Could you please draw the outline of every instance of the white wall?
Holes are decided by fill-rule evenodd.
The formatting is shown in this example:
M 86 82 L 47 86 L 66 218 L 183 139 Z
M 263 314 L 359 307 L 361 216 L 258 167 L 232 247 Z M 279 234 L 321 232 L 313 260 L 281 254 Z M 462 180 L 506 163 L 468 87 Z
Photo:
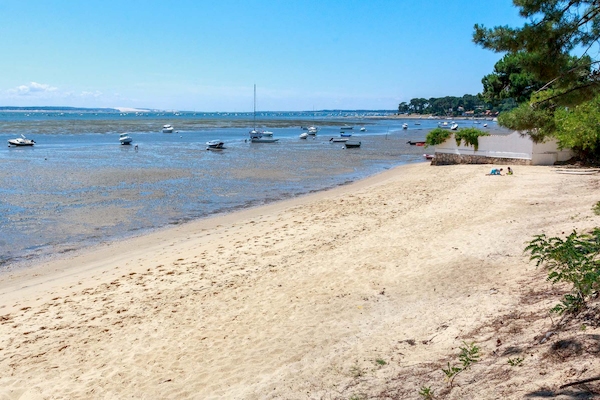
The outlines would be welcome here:
M 479 144 L 477 152 L 472 146 L 457 146 L 453 135 L 445 142 L 435 147 L 435 153 L 446 153 L 464 155 L 472 155 L 488 157 L 531 160 L 531 164 L 536 165 L 551 165 L 558 161 L 565 161 L 572 157 L 572 152 L 569 150 L 559 150 L 555 139 L 549 139 L 543 143 L 535 143 L 527 136 L 523 136 L 518 132 L 514 132 L 509 135 L 494 135 L 479 137 Z

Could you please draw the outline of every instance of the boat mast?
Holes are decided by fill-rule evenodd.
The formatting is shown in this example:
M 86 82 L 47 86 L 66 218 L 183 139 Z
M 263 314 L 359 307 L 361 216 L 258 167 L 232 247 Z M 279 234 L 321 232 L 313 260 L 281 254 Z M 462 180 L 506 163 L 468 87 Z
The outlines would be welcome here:
M 256 131 L 256 84 L 254 84 L 254 103 L 253 120 L 253 130 Z

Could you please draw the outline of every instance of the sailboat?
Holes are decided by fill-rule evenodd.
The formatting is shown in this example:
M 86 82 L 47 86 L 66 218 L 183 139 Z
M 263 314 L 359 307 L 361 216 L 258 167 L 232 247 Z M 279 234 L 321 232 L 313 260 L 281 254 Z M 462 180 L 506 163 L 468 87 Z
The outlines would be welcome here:
M 249 132 L 250 138 L 250 143 L 276 143 L 279 139 L 274 139 L 271 131 L 266 134 L 260 131 L 256 130 L 256 85 L 254 85 L 254 101 L 253 124 L 253 129 Z
M 313 135 L 313 136 L 317 134 L 318 130 L 318 128 L 314 126 L 315 115 L 314 106 L 313 109 L 313 125 L 309 126 L 308 129 L 308 135 Z

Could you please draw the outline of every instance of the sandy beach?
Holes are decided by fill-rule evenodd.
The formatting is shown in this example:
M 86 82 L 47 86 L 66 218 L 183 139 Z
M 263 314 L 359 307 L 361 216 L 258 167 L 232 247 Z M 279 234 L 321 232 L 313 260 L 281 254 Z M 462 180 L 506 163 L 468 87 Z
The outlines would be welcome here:
M 58 259 L 0 276 L 0 399 L 314 399 L 419 398 L 419 388 L 429 386 L 445 398 L 520 399 L 545 390 L 559 393 L 560 384 L 600 375 L 599 360 L 584 349 L 576 358 L 553 359 L 552 345 L 570 336 L 556 334 L 540 345 L 539 336 L 549 331 L 558 318 L 547 314 L 562 292 L 545 281 L 545 271 L 531 263 L 522 251 L 535 234 L 559 235 L 600 226 L 600 218 L 591 209 L 598 201 L 599 175 L 558 174 L 555 167 L 518 166 L 513 176 L 486 176 L 490 165 L 432 166 L 422 163 L 399 167 L 350 185 L 212 219 L 192 222 L 143 236 L 63 255 Z M 462 341 L 478 343 L 482 360 L 455 380 L 451 391 L 440 369 L 455 360 Z M 583 344 L 600 336 L 600 328 L 591 326 L 573 333 Z M 524 357 L 522 367 L 510 367 L 507 357 Z M 600 339 L 590 349 L 600 349 Z

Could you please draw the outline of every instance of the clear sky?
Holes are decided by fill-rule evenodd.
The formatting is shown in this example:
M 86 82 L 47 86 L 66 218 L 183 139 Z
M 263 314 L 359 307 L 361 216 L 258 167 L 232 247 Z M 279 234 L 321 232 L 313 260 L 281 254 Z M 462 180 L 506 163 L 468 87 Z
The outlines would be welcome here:
M 482 91 L 481 78 L 490 72 L 502 55 L 481 48 L 472 43 L 473 24 L 479 23 L 489 27 L 500 25 L 521 26 L 524 22 L 510 0 L 175 0 L 0 0 L 0 106 L 122 107 L 206 111 L 253 111 L 253 85 L 257 84 L 257 109 L 276 111 L 335 109 L 396 109 L 399 103 L 417 97 L 461 96 Z

